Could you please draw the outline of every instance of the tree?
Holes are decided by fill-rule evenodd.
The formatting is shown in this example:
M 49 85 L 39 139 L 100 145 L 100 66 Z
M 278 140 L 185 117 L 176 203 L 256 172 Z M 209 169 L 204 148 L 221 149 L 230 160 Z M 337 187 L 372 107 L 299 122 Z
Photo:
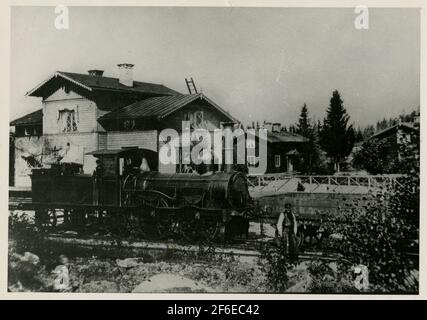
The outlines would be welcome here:
M 391 162 L 390 158 L 391 148 L 390 143 L 387 141 L 374 139 L 370 139 L 365 141 L 362 145 L 359 151 L 355 154 L 354 159 L 354 167 L 362 167 L 366 169 L 369 173 L 373 174 L 377 174 L 388 173 Z
M 301 111 L 298 123 L 296 125 L 296 133 L 308 138 L 311 133 L 312 135 L 312 128 L 311 121 L 308 116 L 308 111 L 306 103 L 304 103 L 303 108 L 302 106 Z
M 322 129 L 320 133 L 320 144 L 332 159 L 334 163 L 334 169 L 337 173 L 340 171 L 340 161 L 349 155 L 353 147 L 355 139 L 355 134 L 352 125 L 348 126 L 349 117 L 341 99 L 339 92 L 336 89 L 333 93 L 327 113 L 327 115 L 323 123 Z
M 308 139 L 308 142 L 303 145 L 300 150 L 302 154 L 302 159 L 301 170 L 306 173 L 312 173 L 314 168 L 318 162 L 319 158 L 319 153 L 315 131 L 315 129 L 308 115 L 308 109 L 306 104 L 304 102 L 300 115 L 298 122 L 295 127 L 296 127 L 295 132 Z
M 377 121 L 376 126 L 376 131 L 378 132 L 383 130 L 389 127 L 389 120 L 388 122 L 386 118 L 382 118 L 384 119 L 380 121 Z
M 363 133 L 363 138 L 365 139 L 370 137 L 371 136 L 375 133 L 375 129 L 373 125 L 368 125 L 368 126 L 364 128 Z
M 415 135 L 410 139 L 415 143 L 407 145 L 403 144 L 399 146 L 403 158 L 399 166 L 399 173 L 404 174 L 384 190 L 380 190 L 370 198 L 364 210 L 361 204 L 358 210 L 346 215 L 347 223 L 339 223 L 332 232 L 342 234 L 342 241 L 338 241 L 337 248 L 345 259 L 338 263 L 344 266 L 350 264 L 363 264 L 369 268 L 369 281 L 373 286 L 370 290 L 374 291 L 401 292 L 418 292 L 419 246 L 420 187 L 419 138 Z
M 358 127 L 357 131 L 356 129 L 355 140 L 356 142 L 360 142 L 364 140 L 364 137 L 362 131 L 360 127 Z

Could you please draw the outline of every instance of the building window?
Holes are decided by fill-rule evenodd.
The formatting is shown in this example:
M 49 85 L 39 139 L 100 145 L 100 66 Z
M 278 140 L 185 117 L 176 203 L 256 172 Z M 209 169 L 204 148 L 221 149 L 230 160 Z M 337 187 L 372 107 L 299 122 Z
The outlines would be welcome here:
M 247 156 L 247 162 L 249 167 L 256 167 L 257 162 L 257 158 L 254 156 Z
M 194 115 L 194 123 L 196 127 L 202 127 L 202 126 L 204 122 L 204 120 L 203 111 L 196 111 Z
M 275 167 L 277 168 L 281 166 L 281 160 L 280 155 L 275 155 Z
M 24 130 L 24 135 L 26 136 L 30 136 L 35 135 L 34 129 L 31 127 L 25 127 Z
M 74 110 L 60 110 L 59 113 L 59 121 L 61 128 L 61 132 L 73 132 L 77 131 L 76 115 Z
M 188 112 L 185 112 L 184 115 L 184 121 L 191 121 L 193 120 L 193 116 L 192 113 Z
M 124 130 L 133 130 L 135 127 L 135 120 L 131 119 L 133 120 L 124 120 L 123 125 Z

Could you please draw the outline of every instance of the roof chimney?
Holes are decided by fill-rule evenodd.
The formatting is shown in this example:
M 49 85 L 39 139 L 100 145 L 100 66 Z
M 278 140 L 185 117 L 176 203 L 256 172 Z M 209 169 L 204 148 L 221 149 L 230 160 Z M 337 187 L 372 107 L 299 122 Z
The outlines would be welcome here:
M 132 64 L 126 63 L 122 63 L 117 65 L 119 69 L 119 83 L 120 83 L 126 86 L 132 87 L 133 85 L 133 69 L 134 65 Z
M 103 76 L 103 72 L 105 71 L 101 70 L 91 69 L 93 70 L 88 70 L 88 74 L 92 76 Z
M 281 130 L 281 123 L 273 123 L 272 126 L 272 132 L 280 132 Z
M 263 126 L 268 132 L 272 132 L 273 130 L 273 124 L 270 122 L 266 122 L 265 120 Z

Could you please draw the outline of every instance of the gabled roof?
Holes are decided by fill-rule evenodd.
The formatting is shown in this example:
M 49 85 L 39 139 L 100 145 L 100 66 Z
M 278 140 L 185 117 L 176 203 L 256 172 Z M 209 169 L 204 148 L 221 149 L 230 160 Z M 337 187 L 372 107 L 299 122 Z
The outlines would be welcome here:
M 130 147 L 132 148 L 112 149 L 101 149 L 94 151 L 86 153 L 84 154 L 89 155 L 93 155 L 97 157 L 102 156 L 108 155 L 121 156 L 138 153 L 141 154 L 154 153 L 154 151 L 147 149 L 140 148 L 136 147 Z
M 20 118 L 16 119 L 11 122 L 10 121 L 10 126 L 27 125 L 40 125 L 42 124 L 42 120 L 43 114 L 42 109 L 38 109 L 40 110 L 35 111 L 24 116 Z
M 307 142 L 310 141 L 306 138 L 298 134 L 289 132 L 267 132 L 267 141 L 270 143 L 292 142 Z
M 98 90 L 105 90 L 119 92 L 140 93 L 158 95 L 170 95 L 177 94 L 178 92 L 160 84 L 156 84 L 136 81 L 133 82 L 133 86 L 131 87 L 121 84 L 117 78 L 85 74 L 66 72 L 60 71 L 56 71 L 53 75 L 25 94 L 29 96 L 36 96 L 38 97 L 43 96 L 44 88 L 58 78 L 58 77 L 70 82 L 89 91 Z
M 380 131 L 369 137 L 368 139 L 381 139 L 397 132 L 397 130 L 402 129 L 408 131 L 412 131 L 414 132 L 419 130 L 410 123 L 399 123 L 390 127 Z
M 148 98 L 116 110 L 109 112 L 97 120 L 102 121 L 110 119 L 126 119 L 147 118 L 154 117 L 160 120 L 190 103 L 199 99 L 206 102 L 226 117 L 231 121 L 237 121 L 237 120 L 211 100 L 201 93 L 197 94 L 179 94 L 168 96 L 164 96 Z

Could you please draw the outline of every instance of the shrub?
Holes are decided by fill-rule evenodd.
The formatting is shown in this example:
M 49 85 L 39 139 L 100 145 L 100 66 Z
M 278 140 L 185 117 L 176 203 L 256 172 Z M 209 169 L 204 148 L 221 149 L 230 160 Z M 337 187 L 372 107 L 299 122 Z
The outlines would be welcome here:
M 309 271 L 311 281 L 308 289 L 310 293 L 354 293 L 358 292 L 353 284 L 351 280 L 351 274 L 342 270 L 335 270 L 331 265 L 331 263 L 323 260 L 316 260 L 311 262 L 308 268 L 308 273 Z
M 263 271 L 266 273 L 267 287 L 274 292 L 285 292 L 288 286 L 288 281 L 289 279 L 287 273 L 291 265 L 286 249 L 282 241 L 279 246 L 268 247 L 266 246 L 262 248 L 261 253 L 261 261 L 263 261 Z
M 15 212 L 11 212 L 9 215 L 8 226 L 9 236 L 9 240 L 13 241 L 15 248 L 17 252 L 31 251 L 35 251 L 39 253 L 42 249 L 43 252 L 46 248 L 43 246 L 42 241 L 44 238 L 45 234 L 44 230 L 37 228 L 36 226 L 28 215 Z
M 419 265 L 418 257 L 419 249 L 419 193 L 420 189 L 419 172 L 419 163 L 416 145 L 402 146 L 399 170 L 404 176 L 398 179 L 393 186 L 376 194 L 371 204 L 364 210 L 360 210 L 346 215 L 346 223 L 334 226 L 333 232 L 342 234 L 343 238 L 338 244 L 337 248 L 344 258 L 339 262 L 348 268 L 352 265 L 359 264 L 367 265 L 369 272 L 369 280 L 374 291 L 399 292 L 418 292 L 418 281 L 413 279 L 414 271 L 418 271 Z
M 360 150 L 356 153 L 354 157 L 353 164 L 356 167 L 362 167 L 366 169 L 369 173 L 374 174 L 380 174 L 388 172 L 390 169 L 390 159 L 389 159 L 391 151 L 390 143 L 382 140 L 371 139 L 364 142 L 363 143 Z

